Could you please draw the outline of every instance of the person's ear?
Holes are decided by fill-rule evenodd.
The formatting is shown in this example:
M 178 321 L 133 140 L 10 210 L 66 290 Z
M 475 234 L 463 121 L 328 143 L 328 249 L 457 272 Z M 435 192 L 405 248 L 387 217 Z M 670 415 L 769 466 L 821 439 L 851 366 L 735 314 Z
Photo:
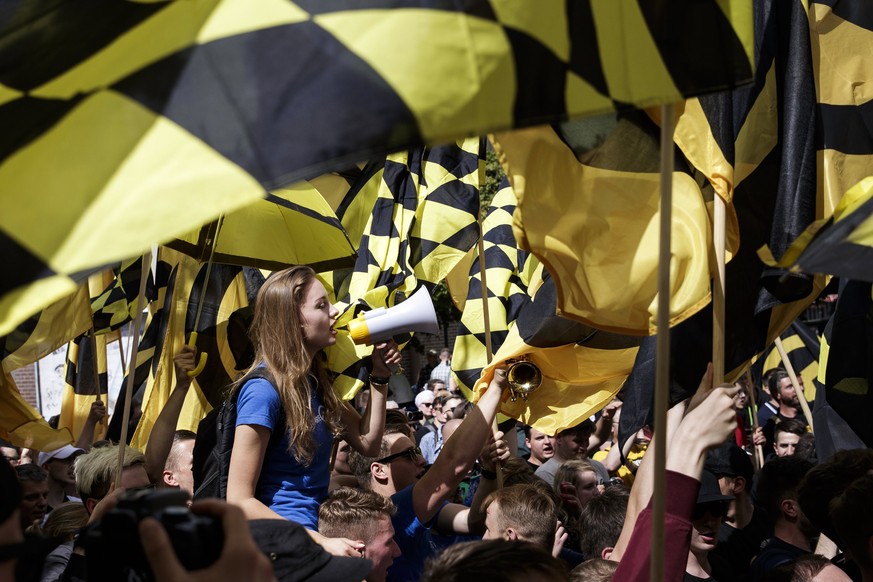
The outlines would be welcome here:
M 370 466 L 370 470 L 372 478 L 383 481 L 388 479 L 387 465 L 377 462 L 373 462 Z
M 164 470 L 162 474 L 162 479 L 164 484 L 170 487 L 179 487 L 179 483 L 175 478 L 174 472 L 170 470 Z
M 739 476 L 735 476 L 733 480 L 732 487 L 732 491 L 735 496 L 740 493 L 746 491 L 746 481 L 745 477 Z
M 88 514 L 90 515 L 93 513 L 94 509 L 99 501 L 95 499 L 91 498 L 86 498 L 84 504 Z
M 518 540 L 519 538 L 517 532 L 512 527 L 506 529 L 504 534 L 506 539 L 511 541 Z
M 787 517 L 791 518 L 795 518 L 799 516 L 799 511 L 795 500 L 788 499 L 784 499 L 780 504 L 780 508 L 782 513 Z
M 601 552 L 601 558 L 605 560 L 609 560 L 614 550 L 614 547 L 606 546 Z

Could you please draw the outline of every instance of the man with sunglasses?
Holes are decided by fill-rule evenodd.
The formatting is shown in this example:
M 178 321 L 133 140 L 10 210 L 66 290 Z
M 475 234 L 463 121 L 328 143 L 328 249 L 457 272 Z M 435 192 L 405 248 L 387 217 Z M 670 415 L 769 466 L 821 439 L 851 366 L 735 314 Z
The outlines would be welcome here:
M 431 527 L 443 535 L 483 533 L 485 516 L 480 504 L 495 487 L 494 457 L 509 458 L 509 452 L 500 432 L 495 435 L 498 440 L 487 445 L 489 454 L 480 459 L 483 463 L 482 477 L 471 507 L 447 503 L 491 436 L 491 424 L 496 414 L 506 382 L 504 369 L 499 369 L 474 410 L 470 412 L 451 438 L 446 441 L 434 464 L 427 470 L 420 450 L 406 433 L 393 431 L 387 426 L 378 458 L 364 457 L 356 452 L 350 454 L 349 462 L 362 487 L 391 498 L 398 510 L 392 519 L 396 541 L 402 552 L 388 571 L 388 580 L 417 580 L 422 572 L 424 563 L 435 551 L 431 538 Z

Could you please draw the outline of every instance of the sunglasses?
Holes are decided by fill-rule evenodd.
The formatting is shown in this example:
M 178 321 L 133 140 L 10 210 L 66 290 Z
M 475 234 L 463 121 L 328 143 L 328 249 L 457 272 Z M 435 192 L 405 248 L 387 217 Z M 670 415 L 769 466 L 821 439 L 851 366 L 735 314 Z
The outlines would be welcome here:
M 696 505 L 693 511 L 692 516 L 693 519 L 700 519 L 707 515 L 719 517 L 723 517 L 726 515 L 728 508 L 728 501 L 713 501 L 715 502 L 701 503 Z
M 417 447 L 411 447 L 403 451 L 387 456 L 376 461 L 381 464 L 386 464 L 399 458 L 405 457 L 414 462 L 423 455 L 420 448 L 416 446 Z

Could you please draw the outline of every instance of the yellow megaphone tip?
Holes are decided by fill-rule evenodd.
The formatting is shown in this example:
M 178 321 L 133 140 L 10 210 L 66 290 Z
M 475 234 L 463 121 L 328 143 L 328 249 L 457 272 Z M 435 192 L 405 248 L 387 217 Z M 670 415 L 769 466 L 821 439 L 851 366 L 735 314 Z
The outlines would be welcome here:
M 354 343 L 360 345 L 364 345 L 369 343 L 370 335 L 366 320 L 363 313 L 356 318 L 351 320 L 348 325 L 349 333 Z

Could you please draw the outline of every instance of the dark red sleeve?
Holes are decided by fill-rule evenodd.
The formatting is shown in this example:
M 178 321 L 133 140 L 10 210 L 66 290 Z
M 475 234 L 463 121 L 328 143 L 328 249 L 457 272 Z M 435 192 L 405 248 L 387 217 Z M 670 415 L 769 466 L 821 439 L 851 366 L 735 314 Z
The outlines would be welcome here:
M 691 523 L 692 512 L 697 499 L 700 484 L 698 480 L 676 472 L 666 471 L 666 499 L 664 536 L 666 541 L 664 549 L 665 575 L 663 579 L 669 581 L 682 579 L 685 571 L 690 543 Z M 651 501 L 640 514 L 635 525 L 631 539 L 613 578 L 614 582 L 646 582 L 650 580 L 650 561 L 652 534 L 652 512 Z

